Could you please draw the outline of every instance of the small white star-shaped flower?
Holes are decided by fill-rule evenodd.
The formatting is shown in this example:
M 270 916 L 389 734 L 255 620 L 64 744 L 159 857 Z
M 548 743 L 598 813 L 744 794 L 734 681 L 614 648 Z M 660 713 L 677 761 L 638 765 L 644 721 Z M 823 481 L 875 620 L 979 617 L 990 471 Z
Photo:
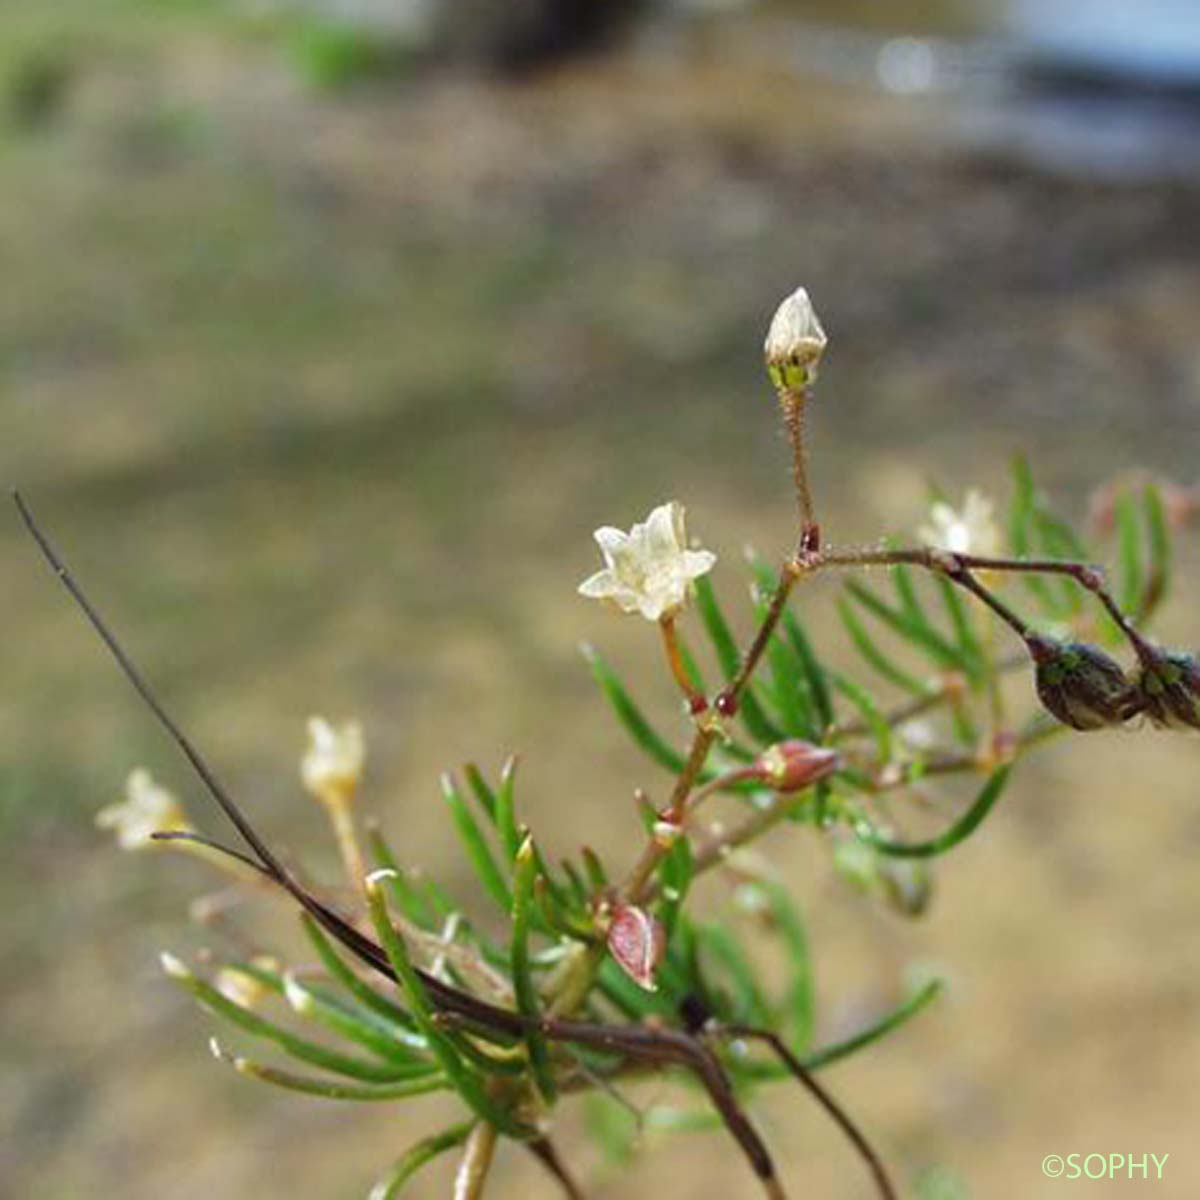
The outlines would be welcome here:
M 655 508 L 643 524 L 635 524 L 629 533 L 610 527 L 597 528 L 594 535 L 605 561 L 605 568 L 585 580 L 577 589 L 581 595 L 610 602 L 626 613 L 639 613 L 648 620 L 658 621 L 679 611 L 686 601 L 691 581 L 711 570 L 717 559 L 712 552 L 687 548 L 683 505 L 672 501 Z
M 361 779 L 365 758 L 365 748 L 361 726 L 356 722 L 347 722 L 339 729 L 322 717 L 311 717 L 308 722 L 309 745 L 301 761 L 301 778 L 307 790 L 321 800 L 328 802 L 348 799 L 356 789 Z
M 157 832 L 191 832 L 192 827 L 181 804 L 172 793 L 156 784 L 147 770 L 139 768 L 131 773 L 127 781 L 125 801 L 105 807 L 96 814 L 95 822 L 100 828 L 114 830 L 121 850 L 137 850 L 157 845 L 150 836 Z
M 941 501 L 934 503 L 930 509 L 929 522 L 918 529 L 918 535 L 925 543 L 938 549 L 953 553 L 995 557 L 1002 552 L 1001 535 L 994 516 L 994 505 L 980 491 L 972 489 L 966 493 L 961 510 Z

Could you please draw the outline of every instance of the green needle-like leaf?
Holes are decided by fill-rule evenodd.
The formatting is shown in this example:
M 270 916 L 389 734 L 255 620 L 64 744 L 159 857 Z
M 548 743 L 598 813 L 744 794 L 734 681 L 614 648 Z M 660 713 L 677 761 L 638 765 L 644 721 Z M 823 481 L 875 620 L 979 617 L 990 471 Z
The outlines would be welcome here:
M 470 787 L 480 806 L 491 821 L 495 824 L 497 813 L 497 798 L 495 793 L 484 778 L 477 765 L 473 763 L 467 763 L 464 767 L 464 774 Z
M 235 1003 L 172 956 L 166 955 L 163 959 L 164 967 L 170 977 L 191 993 L 205 1008 L 251 1034 L 274 1042 L 292 1057 L 329 1071 L 365 1082 L 380 1083 L 395 1083 L 410 1076 L 408 1069 L 398 1065 L 380 1064 L 345 1055 L 299 1037 L 259 1014 Z
M 1117 598 L 1123 612 L 1132 613 L 1136 611 L 1143 592 L 1143 582 L 1137 509 L 1133 497 L 1127 492 L 1121 492 L 1116 499 L 1114 511 L 1118 545 Z
M 799 620 L 791 610 L 784 611 L 783 621 L 784 627 L 802 667 L 811 700 L 819 721 L 821 734 L 835 721 L 827 675 L 816 656 Z
M 863 720 L 870 729 L 876 742 L 879 761 L 883 763 L 890 762 L 892 755 L 892 730 L 886 718 L 875 703 L 869 692 L 853 681 L 839 674 L 832 674 L 832 680 L 835 688 L 845 696 L 858 711 Z
M 376 933 L 392 967 L 420 1030 L 429 1042 L 430 1049 L 453 1087 L 476 1114 L 510 1135 L 518 1138 L 531 1136 L 532 1132 L 492 1099 L 476 1073 L 464 1062 L 457 1049 L 454 1037 L 444 1032 L 436 1023 L 434 1006 L 410 958 L 404 941 L 390 921 L 382 885 L 387 874 L 377 871 L 367 878 L 367 894 L 369 910 Z
M 299 1075 L 239 1056 L 227 1055 L 222 1050 L 216 1055 L 231 1065 L 239 1074 L 289 1090 L 328 1099 L 361 1102 L 393 1101 L 447 1089 L 448 1082 L 442 1073 L 434 1073 L 420 1079 L 408 1080 L 390 1085 L 357 1085 Z
M 320 991 L 305 984 L 293 975 L 284 975 L 283 980 L 286 999 L 296 1013 L 312 1020 L 344 1038 L 357 1043 L 377 1056 L 396 1065 L 397 1077 L 427 1074 L 436 1069 L 427 1057 L 427 1048 L 421 1043 L 416 1053 L 411 1046 L 411 1033 L 403 1042 L 404 1031 L 380 1024 L 379 1019 L 362 1010 L 339 1003 Z
M 693 879 L 694 865 L 690 843 L 686 837 L 678 837 L 664 857 L 660 869 L 662 899 L 659 914 L 668 942 L 673 935 L 677 918 Z
M 511 972 L 518 1011 L 533 1023 L 541 1019 L 540 1003 L 531 970 L 528 941 L 533 894 L 537 866 L 532 839 L 527 837 L 519 851 L 515 863 L 511 950 Z M 540 1031 L 532 1025 L 526 1033 L 530 1062 L 539 1091 L 548 1104 L 552 1102 L 556 1093 L 547 1045 Z
M 416 1026 L 411 1014 L 381 994 L 354 973 L 342 960 L 325 934 L 310 916 L 306 913 L 301 916 L 302 924 L 323 965 L 330 975 L 363 1005 L 391 1023 L 410 1032 L 410 1036 L 416 1038 L 421 1036 L 411 1032 Z M 428 1045 L 420 1038 L 419 1047 L 424 1048 Z
M 471 1121 L 450 1128 L 414 1144 L 392 1168 L 387 1175 L 377 1182 L 371 1190 L 367 1200 L 394 1200 L 408 1180 L 424 1165 L 441 1154 L 464 1143 L 476 1123 Z
M 485 836 L 469 810 L 450 775 L 444 774 L 441 779 L 441 787 L 444 798 L 449 808 L 461 841 L 478 878 L 495 903 L 506 912 L 513 906 L 511 892 L 488 846 Z
M 735 1021 L 741 1023 L 765 1026 L 771 1024 L 770 1007 L 759 987 L 756 972 L 742 950 L 738 941 L 729 929 L 720 923 L 705 923 L 696 927 L 701 953 L 710 963 L 714 961 L 722 968 L 724 977 L 732 989 Z
M 992 773 L 971 805 L 957 822 L 937 837 L 921 843 L 897 843 L 881 836 L 864 823 L 856 828 L 858 836 L 881 852 L 895 857 L 924 858 L 940 855 L 966 839 L 982 823 L 1005 788 L 1011 772 L 1011 766 L 1002 766 Z
M 941 980 L 932 980 L 911 997 L 868 1027 L 844 1040 L 824 1047 L 816 1051 L 802 1061 L 809 1070 L 815 1070 L 847 1057 L 885 1036 L 905 1023 L 932 1002 L 941 992 L 944 986 Z
M 936 575 L 936 581 L 944 608 L 954 631 L 956 641 L 964 656 L 972 664 L 972 679 L 979 679 L 983 673 L 984 662 L 982 650 L 979 643 L 967 604 L 958 588 L 942 575 Z
M 855 647 L 866 663 L 874 669 L 879 675 L 903 690 L 917 696 L 925 696 L 928 692 L 926 686 L 890 661 L 874 643 L 848 603 L 840 596 L 837 601 L 837 609 L 843 623 Z
M 1023 456 L 1016 456 L 1012 461 L 1013 492 L 1009 513 L 1009 541 L 1013 556 L 1028 557 L 1033 553 L 1036 515 L 1039 505 L 1036 489 L 1028 463 Z M 1056 618 L 1064 615 L 1062 602 L 1045 579 L 1034 573 L 1022 573 L 1022 580 L 1028 590 L 1038 601 L 1045 612 Z
M 415 888 L 399 864 L 390 846 L 378 828 L 368 829 L 368 843 L 373 861 L 380 867 L 388 871 L 387 884 L 393 900 L 406 919 L 422 929 L 429 930 L 437 926 L 439 914 L 428 899 Z
M 1149 558 L 1149 570 L 1136 613 L 1136 617 L 1139 623 L 1145 622 L 1154 612 L 1170 585 L 1172 548 L 1168 525 L 1160 489 L 1153 484 L 1147 484 L 1143 493 L 1143 504 L 1145 512 Z
M 915 621 L 909 614 L 886 603 L 868 588 L 855 580 L 844 584 L 846 592 L 861 606 L 944 668 L 958 669 L 970 678 L 973 665 L 960 649 L 934 630 L 924 618 Z
M 765 882 L 758 885 L 766 896 L 775 924 L 787 947 L 790 976 L 787 992 L 787 1010 L 792 1028 L 791 1044 L 797 1053 L 802 1053 L 811 1043 L 815 1021 L 815 986 L 811 956 L 805 925 L 792 898 L 784 887 L 775 882 Z
M 504 763 L 501 771 L 500 786 L 496 795 L 496 823 L 506 858 L 511 864 L 520 848 L 521 838 L 515 815 L 515 782 L 518 759 L 511 755 Z
M 684 761 L 683 756 L 667 743 L 652 727 L 628 694 L 622 683 L 601 656 L 592 647 L 585 647 L 583 651 L 594 676 L 621 723 L 639 747 L 652 759 L 673 773 L 678 773 L 682 768 Z

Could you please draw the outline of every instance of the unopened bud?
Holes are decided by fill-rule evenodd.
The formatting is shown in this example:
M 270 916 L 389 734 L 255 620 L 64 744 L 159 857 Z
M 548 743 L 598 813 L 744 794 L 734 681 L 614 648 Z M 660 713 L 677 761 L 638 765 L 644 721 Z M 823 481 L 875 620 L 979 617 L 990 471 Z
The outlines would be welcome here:
M 348 722 L 338 729 L 322 717 L 311 717 L 308 723 L 308 745 L 301 762 L 301 778 L 306 789 L 327 804 L 347 803 L 357 788 L 362 776 L 365 757 L 365 749 L 361 727 L 355 722 Z
M 665 932 L 661 924 L 650 914 L 635 905 L 618 904 L 615 908 L 607 936 L 608 949 L 617 963 L 639 986 L 648 991 L 655 991 L 657 986 L 653 975 L 665 952 Z
M 828 340 L 805 289 L 799 288 L 780 304 L 771 322 L 764 346 L 764 354 L 770 378 L 779 392 L 799 392 L 815 382 L 819 362 L 824 352 Z
M 771 746 L 760 755 L 754 765 L 755 774 L 777 791 L 785 793 L 796 792 L 831 774 L 840 762 L 837 752 L 799 739 L 791 739 Z
M 1193 656 L 1180 652 L 1154 650 L 1151 662 L 1145 663 L 1138 681 L 1138 688 L 1144 709 L 1154 723 L 1165 728 L 1200 728 L 1200 663 Z
M 1135 714 L 1141 706 L 1137 688 L 1132 685 L 1120 665 L 1097 647 L 1084 643 L 1062 643 L 1033 634 L 1026 641 L 1036 666 L 1035 681 L 1038 695 L 1046 709 L 1061 722 L 1080 731 L 1089 731 L 1119 725 Z

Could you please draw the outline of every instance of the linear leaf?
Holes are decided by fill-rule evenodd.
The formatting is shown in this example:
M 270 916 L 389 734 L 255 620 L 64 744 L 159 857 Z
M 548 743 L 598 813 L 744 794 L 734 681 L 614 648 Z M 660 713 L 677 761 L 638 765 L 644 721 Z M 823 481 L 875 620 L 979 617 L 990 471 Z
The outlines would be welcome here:
M 405 942 L 392 924 L 387 908 L 385 894 L 377 874 L 367 878 L 367 894 L 369 910 L 376 933 L 400 984 L 419 1029 L 429 1042 L 430 1048 L 454 1088 L 474 1112 L 511 1136 L 522 1137 L 532 1132 L 490 1097 L 478 1075 L 462 1059 L 456 1046 L 456 1039 L 439 1028 L 434 1019 L 435 1010 L 422 981 L 411 960 Z
M 638 746 L 651 758 L 669 771 L 676 773 L 681 770 L 684 762 L 683 756 L 656 732 L 631 698 L 621 682 L 602 657 L 592 647 L 584 647 L 584 653 L 594 676 L 617 716 Z
M 299 1075 L 239 1056 L 226 1056 L 223 1052 L 218 1056 L 224 1061 L 228 1061 L 239 1074 L 289 1090 L 328 1099 L 362 1102 L 392 1101 L 446 1089 L 448 1085 L 445 1076 L 438 1073 L 419 1079 L 408 1080 L 390 1085 L 371 1085 L 351 1084 Z
M 496 795 L 496 824 L 505 853 L 509 862 L 513 861 L 519 849 L 521 840 L 515 814 L 515 780 L 518 761 L 515 756 L 509 756 L 501 768 L 500 785 Z
M 927 656 L 947 668 L 958 669 L 968 676 L 972 675 L 972 665 L 959 648 L 948 641 L 924 620 L 916 622 L 906 613 L 888 604 L 868 588 L 856 581 L 850 581 L 844 584 L 845 591 L 859 604 L 900 636 L 925 652 Z
M 1139 622 L 1144 622 L 1150 617 L 1167 591 L 1170 582 L 1172 549 L 1167 519 L 1160 489 L 1155 484 L 1147 484 L 1143 492 L 1143 505 L 1146 521 L 1149 562 L 1149 572 L 1140 598 L 1136 616 Z
M 816 1070 L 851 1055 L 872 1043 L 879 1040 L 906 1022 L 922 1010 L 940 994 L 944 986 L 941 980 L 934 979 L 928 983 L 908 999 L 878 1020 L 858 1033 L 842 1041 L 824 1047 L 816 1051 L 802 1061 L 809 1070 Z
M 481 829 L 466 805 L 451 776 L 444 773 L 440 780 L 443 797 L 448 805 L 460 839 L 476 873 L 485 889 L 500 908 L 508 912 L 512 905 L 512 896 L 509 887 L 496 863 Z
M 1137 509 L 1131 493 L 1124 491 L 1117 496 L 1114 509 L 1118 546 L 1117 599 L 1122 610 L 1127 613 L 1135 613 L 1142 594 L 1143 586 Z
M 728 928 L 719 923 L 711 922 L 697 926 L 697 934 L 701 953 L 711 961 L 715 960 L 722 969 L 724 977 L 731 987 L 735 1020 L 740 1024 L 771 1025 L 770 1007 L 760 989 L 754 969 L 744 954 L 737 940 Z
M 786 609 L 783 618 L 784 627 L 801 664 L 813 705 L 818 717 L 822 734 L 834 721 L 832 702 L 826 673 L 816 656 L 800 621 L 791 610 Z
M 1011 772 L 1011 766 L 1007 765 L 997 769 L 991 774 L 971 805 L 958 820 L 940 835 L 927 841 L 916 843 L 900 843 L 881 836 L 868 826 L 856 828 L 857 835 L 882 853 L 898 857 L 923 858 L 940 855 L 963 841 L 982 823 L 1005 788 Z
M 410 922 L 424 929 L 432 929 L 437 922 L 438 914 L 427 898 L 414 888 L 379 828 L 370 828 L 368 832 L 368 841 L 373 861 L 390 872 L 387 881 L 393 900 L 400 911 Z
M 533 1023 L 526 1032 L 526 1043 L 535 1081 L 542 1096 L 548 1103 L 553 1101 L 556 1092 L 547 1045 L 536 1025 L 541 1016 L 540 1004 L 530 965 L 528 940 L 534 885 L 537 868 L 532 839 L 527 836 L 515 860 L 511 947 L 511 972 L 518 1011 Z
M 929 692 L 925 685 L 891 662 L 874 643 L 848 603 L 840 596 L 836 602 L 838 613 L 855 647 L 864 661 L 882 677 L 903 690 L 917 696 L 924 696 Z
M 296 1035 L 257 1013 L 232 1002 L 213 986 L 170 958 L 168 972 L 177 983 L 193 994 L 206 1009 L 238 1026 L 247 1033 L 275 1042 L 292 1057 L 329 1071 L 365 1082 L 380 1083 L 393 1083 L 407 1077 L 407 1072 L 394 1065 L 380 1064 L 341 1054 Z
M 408 1012 L 382 995 L 355 974 L 342 960 L 327 937 L 306 912 L 300 917 L 306 933 L 326 970 L 362 1004 L 396 1025 L 411 1031 L 416 1025 Z M 420 1039 L 420 1048 L 425 1048 L 424 1039 Z
M 406 1182 L 424 1165 L 439 1155 L 464 1143 L 475 1123 L 471 1121 L 453 1127 L 416 1143 L 404 1154 L 385 1176 L 374 1185 L 367 1200 L 394 1200 Z
M 1027 460 L 1018 454 L 1012 461 L 1013 493 L 1009 511 L 1009 540 L 1012 553 L 1018 557 L 1029 557 L 1034 551 L 1033 539 L 1038 500 L 1037 492 Z M 1021 573 L 1026 587 L 1048 614 L 1059 618 L 1063 615 L 1062 604 L 1045 579 L 1033 573 Z
M 886 718 L 875 703 L 869 692 L 853 681 L 839 674 L 832 675 L 835 688 L 843 694 L 858 711 L 875 738 L 880 762 L 889 762 L 892 756 L 892 732 Z

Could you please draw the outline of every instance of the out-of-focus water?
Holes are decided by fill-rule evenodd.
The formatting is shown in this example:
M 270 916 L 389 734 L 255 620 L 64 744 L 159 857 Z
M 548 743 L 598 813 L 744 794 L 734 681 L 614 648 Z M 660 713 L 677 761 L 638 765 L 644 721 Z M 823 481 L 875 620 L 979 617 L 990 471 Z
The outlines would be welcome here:
M 786 8 L 803 23 L 788 51 L 797 69 L 874 85 L 898 95 L 931 97 L 949 115 L 952 134 L 972 146 L 1012 153 L 1050 168 L 1114 179 L 1200 175 L 1200 0 L 981 0 L 938 3 L 927 1 L 885 7 L 810 3 Z

